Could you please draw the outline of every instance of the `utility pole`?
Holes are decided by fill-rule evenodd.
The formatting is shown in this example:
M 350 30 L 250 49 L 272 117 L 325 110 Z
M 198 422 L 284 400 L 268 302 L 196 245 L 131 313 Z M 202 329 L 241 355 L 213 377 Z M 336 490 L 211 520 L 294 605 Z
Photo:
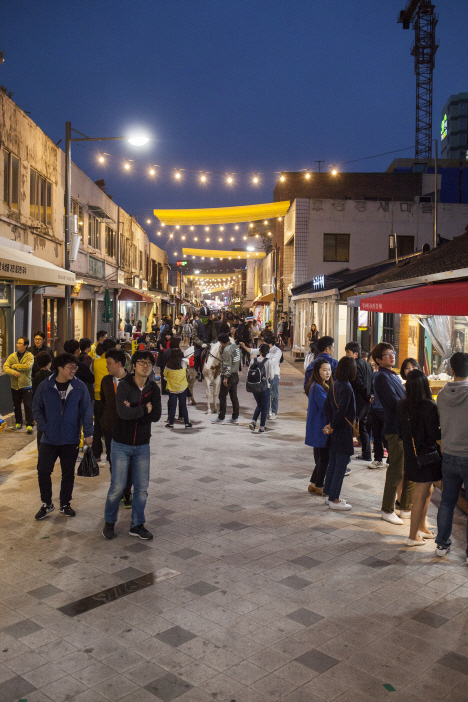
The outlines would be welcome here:
M 438 146 L 437 138 L 434 141 L 435 158 L 434 177 L 434 248 L 437 248 L 438 242 L 437 224 L 438 212 L 438 198 L 437 175 Z
M 276 242 L 274 248 L 275 252 L 274 273 L 273 283 L 274 303 L 274 310 L 273 329 L 273 333 L 276 334 L 278 314 L 277 311 L 277 262 L 278 246 Z
M 321 170 L 321 164 L 324 163 L 324 160 L 317 160 L 314 162 L 318 163 L 318 171 L 320 174 Z
M 70 244 L 71 240 L 70 231 L 71 207 L 71 129 L 71 122 L 66 122 L 65 129 L 65 270 L 70 271 Z M 65 340 L 72 338 L 72 323 L 71 292 L 72 289 L 70 285 L 65 285 L 65 305 L 64 334 Z

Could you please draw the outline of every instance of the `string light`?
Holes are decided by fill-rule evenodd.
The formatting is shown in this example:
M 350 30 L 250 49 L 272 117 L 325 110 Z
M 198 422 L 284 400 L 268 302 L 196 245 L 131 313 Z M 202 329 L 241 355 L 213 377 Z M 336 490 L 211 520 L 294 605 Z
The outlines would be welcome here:
M 255 175 L 253 178 L 253 182 L 254 184 L 258 184 L 259 180 L 257 176 Z
M 209 231 L 209 227 L 207 225 L 205 228 L 205 231 Z
M 311 177 L 311 176 L 310 172 L 306 172 L 305 177 L 306 179 L 310 179 Z
M 150 169 L 149 174 L 151 175 L 155 175 L 155 171 L 154 169 Z
M 181 238 L 183 240 L 187 239 L 186 238 L 184 234 Z
M 161 232 L 159 230 L 157 233 L 158 236 L 161 236 Z
M 254 227 L 254 224 L 253 223 L 249 223 L 249 227 L 252 228 Z
M 124 166 L 125 169 L 128 170 L 130 169 L 130 166 L 127 162 Z
M 180 179 L 181 177 L 181 175 L 179 171 L 176 171 L 175 176 L 176 179 Z
M 228 184 L 232 184 L 233 183 L 233 179 L 232 176 L 228 176 L 227 181 Z
M 198 241 L 198 237 L 194 237 L 194 241 Z
M 147 224 L 151 224 L 151 220 L 149 219 L 147 219 Z
M 219 227 L 220 231 L 224 231 L 224 226 L 221 226 Z
M 281 174 L 280 181 L 283 182 L 285 181 L 285 177 L 282 175 Z
M 266 220 L 264 220 L 264 224 L 267 225 L 268 223 L 268 221 Z
M 203 174 L 200 179 L 202 182 L 206 182 L 206 178 L 205 174 Z
M 247 240 L 247 236 L 245 236 L 244 235 L 243 240 Z
M 333 168 L 332 172 L 330 173 L 334 176 L 338 175 L 337 174 L 337 172 L 336 168 Z
M 235 225 L 235 230 L 238 230 L 239 228 L 239 226 L 237 225 Z
M 206 242 L 209 242 L 210 240 L 210 239 L 208 236 L 206 239 Z
M 99 158 L 99 162 L 103 163 L 105 160 L 103 156 L 100 156 Z

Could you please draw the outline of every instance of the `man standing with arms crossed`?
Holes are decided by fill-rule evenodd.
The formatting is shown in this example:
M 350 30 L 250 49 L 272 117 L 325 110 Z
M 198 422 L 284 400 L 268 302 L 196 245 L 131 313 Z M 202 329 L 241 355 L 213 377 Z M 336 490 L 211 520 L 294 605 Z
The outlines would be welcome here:
M 32 353 L 28 350 L 29 340 L 24 337 L 19 337 L 16 344 L 17 351 L 8 357 L 3 366 L 3 370 L 11 376 L 11 390 L 14 407 L 15 417 L 15 423 L 14 430 L 18 430 L 22 429 L 22 404 L 24 404 L 25 416 L 28 434 L 33 434 L 33 416 L 31 408 L 32 400 L 32 370 L 34 359 Z
M 129 535 L 145 540 L 150 540 L 154 537 L 145 527 L 145 508 L 148 494 L 147 489 L 149 484 L 151 423 L 159 421 L 161 414 L 161 397 L 159 388 L 155 381 L 150 381 L 149 376 L 155 363 L 154 355 L 149 351 L 136 351 L 132 357 L 133 373 L 128 374 L 119 382 L 116 395 L 116 415 L 111 448 L 111 461 L 112 465 L 111 482 L 105 506 L 105 524 L 102 534 L 107 539 L 115 538 L 114 527 L 117 518 L 120 500 L 126 488 L 129 468 L 132 467 L 133 496 L 132 503 L 132 516 Z
M 395 352 L 392 345 L 382 341 L 372 349 L 372 356 L 379 369 L 374 378 L 374 387 L 384 411 L 385 420 L 384 427 L 384 434 L 388 444 L 388 455 L 389 463 L 386 474 L 386 478 L 383 496 L 381 518 L 385 521 L 397 525 L 403 524 L 402 519 L 410 519 L 414 488 L 415 484 L 404 477 L 404 464 L 403 443 L 399 435 L 396 408 L 397 402 L 406 396 L 400 377 L 392 369 L 395 364 Z M 400 516 L 396 515 L 394 511 L 398 486 L 403 479 L 403 485 L 400 500 Z

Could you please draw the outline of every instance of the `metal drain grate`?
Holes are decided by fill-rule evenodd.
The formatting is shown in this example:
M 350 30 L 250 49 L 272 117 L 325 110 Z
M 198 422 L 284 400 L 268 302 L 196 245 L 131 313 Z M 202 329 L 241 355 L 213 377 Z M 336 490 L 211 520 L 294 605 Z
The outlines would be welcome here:
M 279 381 L 279 385 L 282 386 L 294 386 L 295 384 L 295 383 L 288 381 Z

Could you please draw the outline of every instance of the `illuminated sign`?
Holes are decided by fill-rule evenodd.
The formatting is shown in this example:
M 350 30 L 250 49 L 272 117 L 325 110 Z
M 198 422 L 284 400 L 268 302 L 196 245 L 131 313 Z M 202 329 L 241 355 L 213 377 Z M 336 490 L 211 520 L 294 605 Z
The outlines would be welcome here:
M 441 140 L 445 139 L 447 135 L 447 114 L 445 114 L 442 120 L 441 125 Z
M 314 290 L 324 289 L 325 285 L 325 277 L 324 275 L 320 275 L 313 278 L 313 286 Z
M 186 266 L 188 262 L 186 261 L 177 261 L 176 263 L 177 267 Z

